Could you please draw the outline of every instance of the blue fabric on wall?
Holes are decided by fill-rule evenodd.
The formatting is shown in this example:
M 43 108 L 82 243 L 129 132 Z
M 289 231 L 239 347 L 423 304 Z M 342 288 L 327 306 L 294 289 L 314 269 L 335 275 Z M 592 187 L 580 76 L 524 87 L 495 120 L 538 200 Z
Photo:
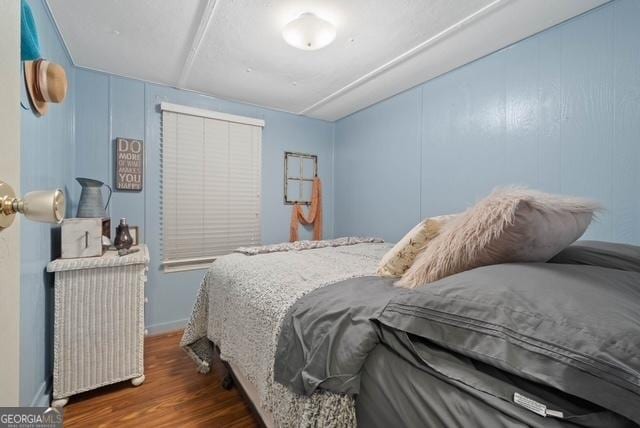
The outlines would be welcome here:
M 34 60 L 41 57 L 39 40 L 35 20 L 30 6 L 26 0 L 21 0 L 21 60 L 24 61 Z

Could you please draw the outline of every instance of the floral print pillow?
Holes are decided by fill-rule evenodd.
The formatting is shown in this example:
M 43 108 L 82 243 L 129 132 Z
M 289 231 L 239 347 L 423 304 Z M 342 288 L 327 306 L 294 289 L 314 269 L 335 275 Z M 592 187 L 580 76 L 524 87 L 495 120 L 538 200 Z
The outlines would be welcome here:
M 419 252 L 423 250 L 428 244 L 433 239 L 439 234 L 444 224 L 451 220 L 456 215 L 445 215 L 426 219 L 421 222 L 412 229 L 389 251 L 382 258 L 377 271 L 377 275 L 388 277 L 400 277 L 410 268 Z

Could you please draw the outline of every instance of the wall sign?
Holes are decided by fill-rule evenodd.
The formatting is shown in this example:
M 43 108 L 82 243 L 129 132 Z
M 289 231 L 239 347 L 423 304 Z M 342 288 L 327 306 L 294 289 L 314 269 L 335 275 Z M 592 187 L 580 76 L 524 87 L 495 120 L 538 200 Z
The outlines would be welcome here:
M 141 191 L 143 187 L 144 151 L 143 141 L 134 139 L 116 138 L 116 166 L 115 177 L 117 190 L 134 191 Z

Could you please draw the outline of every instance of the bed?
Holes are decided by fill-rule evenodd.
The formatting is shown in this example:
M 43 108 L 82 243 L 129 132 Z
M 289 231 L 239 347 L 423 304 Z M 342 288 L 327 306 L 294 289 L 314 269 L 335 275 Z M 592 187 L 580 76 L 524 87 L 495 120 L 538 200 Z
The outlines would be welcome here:
M 393 287 L 393 279 L 373 276 L 379 260 L 391 246 L 373 239 L 347 239 L 249 249 L 215 261 L 204 278 L 182 344 L 205 373 L 217 347 L 267 426 L 569 426 L 627 427 L 640 425 L 640 309 L 640 272 L 584 265 L 565 260 L 561 263 L 530 263 L 487 266 L 449 277 L 414 291 Z
M 216 353 L 228 364 L 267 426 L 355 426 L 355 404 L 352 397 L 322 391 L 309 397 L 295 394 L 287 387 L 273 381 L 273 368 L 279 331 L 287 312 L 299 298 L 314 290 L 349 278 L 373 275 L 381 258 L 392 246 L 375 238 L 341 238 L 327 241 L 309 241 L 241 249 L 212 263 L 201 284 L 190 320 L 180 343 L 197 364 L 200 372 L 207 372 Z

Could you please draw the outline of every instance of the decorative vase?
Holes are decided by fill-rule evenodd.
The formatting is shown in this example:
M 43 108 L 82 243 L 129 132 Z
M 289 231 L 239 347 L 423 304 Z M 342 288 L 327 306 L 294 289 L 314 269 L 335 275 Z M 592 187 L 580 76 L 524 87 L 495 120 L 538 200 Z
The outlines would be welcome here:
M 77 218 L 106 218 L 107 216 L 106 210 L 111 198 L 112 190 L 110 186 L 98 180 L 86 178 L 78 177 L 76 179 L 82 187 L 80 199 L 78 205 Z M 107 187 L 109 191 L 109 195 L 106 204 L 104 204 L 101 189 L 103 186 Z
M 126 218 L 121 218 L 116 230 L 116 234 L 115 238 L 114 243 L 115 248 L 119 250 L 124 249 L 128 249 L 133 245 L 133 240 L 130 234 L 128 225 L 126 222 Z

